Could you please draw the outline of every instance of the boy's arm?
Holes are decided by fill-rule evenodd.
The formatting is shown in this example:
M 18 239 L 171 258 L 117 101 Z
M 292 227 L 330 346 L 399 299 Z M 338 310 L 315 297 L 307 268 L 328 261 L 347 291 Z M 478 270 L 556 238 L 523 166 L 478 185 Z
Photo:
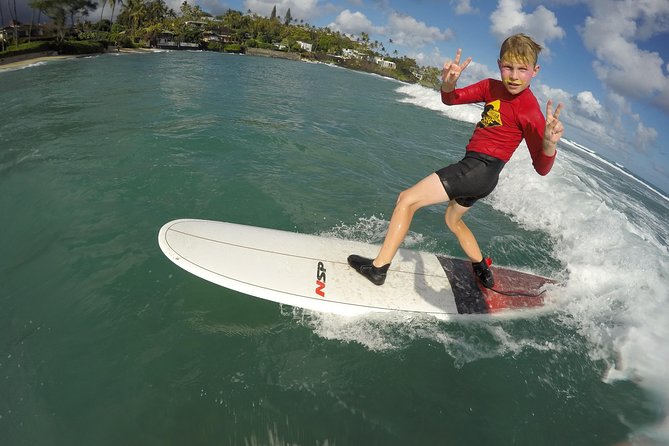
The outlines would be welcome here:
M 537 107 L 536 112 L 528 121 L 524 127 L 524 137 L 528 146 L 532 160 L 534 169 L 541 175 L 547 175 L 550 171 L 554 163 L 557 150 L 556 147 L 558 142 L 564 131 L 562 124 L 558 119 L 563 105 L 559 104 L 555 111 L 552 110 L 552 99 L 547 102 L 546 117 L 545 119 Z
M 563 103 L 559 103 L 554 112 L 552 109 L 552 99 L 549 99 L 546 107 L 546 119 L 542 145 L 543 152 L 548 156 L 554 156 L 557 143 L 562 136 L 564 131 L 563 125 L 559 120 L 559 116 L 563 107 Z
M 484 95 L 487 90 L 487 84 L 483 85 L 476 84 L 462 89 L 456 89 L 456 84 L 461 74 L 471 61 L 471 57 L 467 58 L 461 65 L 460 62 L 462 51 L 458 48 L 454 61 L 445 61 L 442 73 L 441 96 L 443 104 L 450 105 L 479 102 L 484 101 Z
M 467 58 L 461 65 L 460 61 L 462 50 L 458 48 L 454 61 L 445 61 L 442 73 L 442 79 L 441 92 L 449 92 L 454 90 L 457 82 L 462 72 L 468 66 L 472 59 L 471 57 Z
M 489 79 L 485 79 L 464 88 L 458 88 L 448 91 L 444 91 L 443 85 L 442 87 L 441 94 L 442 102 L 447 105 L 453 105 L 473 103 L 482 102 L 486 102 L 486 93 L 489 89 Z

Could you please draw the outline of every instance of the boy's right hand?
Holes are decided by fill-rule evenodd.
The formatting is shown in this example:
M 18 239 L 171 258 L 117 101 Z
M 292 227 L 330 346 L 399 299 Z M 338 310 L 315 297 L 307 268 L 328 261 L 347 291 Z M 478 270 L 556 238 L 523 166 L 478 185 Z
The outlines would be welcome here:
M 470 56 L 460 65 L 460 61 L 462 50 L 458 48 L 454 61 L 447 60 L 444 64 L 442 75 L 442 90 L 447 92 L 453 90 L 462 72 L 469 64 L 473 60 Z

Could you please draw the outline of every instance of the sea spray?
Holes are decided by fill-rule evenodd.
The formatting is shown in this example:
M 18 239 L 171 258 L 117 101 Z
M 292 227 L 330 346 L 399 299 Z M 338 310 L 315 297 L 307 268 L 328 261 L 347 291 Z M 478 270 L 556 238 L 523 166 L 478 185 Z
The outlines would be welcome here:
M 623 379 L 638 382 L 660 399 L 666 410 L 669 406 L 669 387 L 666 372 L 669 367 L 669 292 L 666 287 L 669 278 L 668 231 L 666 224 L 667 205 L 662 199 L 660 212 L 649 211 L 645 205 L 646 194 L 657 194 L 656 190 L 647 186 L 627 173 L 616 175 L 621 169 L 600 157 L 592 149 L 574 151 L 569 143 L 561 144 L 554 169 L 547 177 L 534 174 L 526 146 L 523 142 L 502 173 L 497 190 L 485 201 L 526 230 L 546 232 L 553 244 L 552 253 L 562 267 L 553 274 L 565 282 L 558 296 L 558 309 L 554 319 L 566 334 L 557 332 L 554 341 L 534 342 L 531 335 L 524 339 L 498 321 L 484 326 L 484 331 L 496 333 L 487 349 L 472 348 L 471 339 L 452 334 L 452 325 L 411 318 L 377 316 L 384 319 L 371 321 L 367 319 L 353 322 L 314 315 L 309 320 L 317 334 L 325 337 L 358 342 L 373 350 L 401 348 L 407 341 L 422 338 L 440 342 L 459 364 L 526 349 L 570 350 L 580 348 L 579 337 L 588 341 L 588 354 L 593 362 L 608 364 L 602 374 L 603 381 L 610 383 Z M 476 123 L 481 110 L 474 106 L 444 107 L 435 91 L 412 85 L 403 85 L 396 90 L 406 96 L 399 101 L 438 111 L 453 119 Z M 336 234 L 378 243 L 384 224 L 376 218 L 369 220 L 362 218 L 352 227 L 334 228 Z M 669 428 L 666 423 L 651 429 L 649 436 L 667 440 Z M 412 237 L 428 243 L 432 237 L 415 233 Z M 541 324 L 536 327 L 541 331 L 551 324 Z M 630 191 L 628 197 L 620 191 Z
M 604 175 L 590 176 L 581 166 L 580 154 L 562 149 L 553 172 L 544 178 L 532 175 L 528 153 L 522 145 L 503 173 L 498 187 L 491 199 L 493 206 L 526 228 L 544 230 L 551 234 L 554 241 L 554 255 L 564 264 L 567 275 L 560 311 L 560 320 L 566 325 L 573 325 L 590 343 L 591 358 L 605 360 L 610 366 L 603 378 L 608 382 L 618 379 L 630 379 L 636 381 L 656 394 L 669 407 L 669 383 L 666 378 L 666 371 L 669 367 L 669 349 L 667 345 L 669 321 L 669 292 L 666 287 L 669 258 L 665 240 L 664 245 L 653 228 L 663 227 L 660 217 L 640 206 L 639 202 L 618 192 L 625 189 L 624 177 L 619 177 L 620 186 L 610 184 L 616 179 Z M 597 170 L 607 170 L 601 164 Z

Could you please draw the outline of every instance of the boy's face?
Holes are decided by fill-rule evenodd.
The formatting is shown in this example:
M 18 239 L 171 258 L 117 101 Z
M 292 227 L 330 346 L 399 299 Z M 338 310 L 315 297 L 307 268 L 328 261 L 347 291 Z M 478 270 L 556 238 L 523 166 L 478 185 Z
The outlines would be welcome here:
M 502 81 L 507 91 L 511 94 L 516 95 L 520 93 L 530 86 L 530 82 L 538 73 L 540 69 L 539 65 L 528 63 L 524 61 L 506 59 L 498 60 L 498 64 Z

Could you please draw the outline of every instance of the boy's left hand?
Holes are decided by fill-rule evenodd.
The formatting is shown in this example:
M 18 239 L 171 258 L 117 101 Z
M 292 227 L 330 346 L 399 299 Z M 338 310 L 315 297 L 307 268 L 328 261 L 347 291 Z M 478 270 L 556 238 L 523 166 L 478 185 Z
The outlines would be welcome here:
M 554 112 L 552 106 L 553 102 L 549 98 L 546 108 L 546 123 L 544 133 L 544 143 L 548 142 L 553 146 L 557 143 L 562 136 L 564 131 L 563 125 L 559 120 L 559 116 L 563 107 L 563 103 L 559 103 Z

